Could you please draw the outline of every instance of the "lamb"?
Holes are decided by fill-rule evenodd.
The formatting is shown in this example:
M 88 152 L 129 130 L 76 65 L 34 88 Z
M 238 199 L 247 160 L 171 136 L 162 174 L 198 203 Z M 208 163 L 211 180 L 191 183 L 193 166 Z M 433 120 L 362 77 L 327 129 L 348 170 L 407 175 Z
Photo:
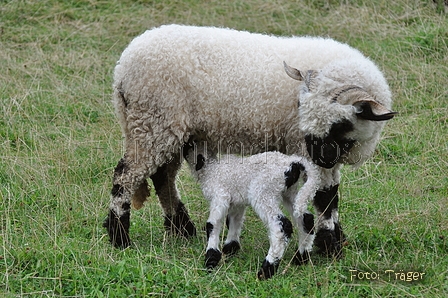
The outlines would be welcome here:
M 294 259 L 300 264 L 307 261 L 312 248 L 314 237 L 313 227 L 314 223 L 313 215 L 307 211 L 308 204 L 315 195 L 319 181 L 317 166 L 310 162 L 306 158 L 293 155 L 289 156 L 276 152 L 261 153 L 248 157 L 241 157 L 234 155 L 217 156 L 206 150 L 206 143 L 188 143 L 183 152 L 193 174 L 198 180 L 204 195 L 210 202 L 210 213 L 206 226 L 208 242 L 205 260 L 205 266 L 210 269 L 216 267 L 222 256 L 219 246 L 221 230 L 225 216 L 227 215 L 229 231 L 222 250 L 224 254 L 232 255 L 240 249 L 240 237 L 246 206 L 250 205 L 269 229 L 270 249 L 258 273 L 258 279 L 267 279 L 273 276 L 278 268 L 293 230 L 292 223 L 283 213 L 279 207 L 282 202 L 298 228 L 299 234 L 299 246 Z M 302 180 L 306 180 L 299 192 L 298 185 Z
M 123 52 L 114 70 L 113 101 L 124 137 L 125 154 L 115 167 L 108 216 L 103 225 L 107 229 L 111 243 L 117 247 L 127 247 L 130 243 L 129 231 L 131 207 L 141 208 L 149 193 L 147 178 L 151 178 L 164 213 L 166 229 L 186 237 L 194 236 L 197 232 L 175 186 L 175 179 L 183 159 L 181 152 L 182 146 L 191 138 L 209 143 L 209 150 L 246 155 L 275 150 L 288 155 L 308 156 L 319 168 L 320 184 L 313 201 L 318 216 L 315 244 L 322 253 L 340 257 L 344 238 L 338 215 L 338 188 L 340 181 L 340 168 L 345 164 L 359 166 L 373 154 L 385 122 L 396 115 L 391 110 L 392 99 L 388 84 L 376 65 L 357 50 L 331 39 L 315 37 L 277 37 L 222 28 L 168 25 L 149 30 L 135 38 Z

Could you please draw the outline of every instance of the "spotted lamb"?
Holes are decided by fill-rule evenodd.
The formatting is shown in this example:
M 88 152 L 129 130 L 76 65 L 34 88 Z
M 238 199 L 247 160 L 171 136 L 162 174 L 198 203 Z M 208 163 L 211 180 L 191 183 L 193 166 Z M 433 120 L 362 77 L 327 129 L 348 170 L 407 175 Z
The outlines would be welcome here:
M 344 238 L 338 216 L 338 188 L 340 181 L 340 170 L 343 164 L 361 165 L 374 151 L 386 121 L 395 115 L 391 110 L 391 94 L 384 76 L 375 64 L 355 49 L 331 39 L 314 37 L 278 37 L 220 28 L 173 25 L 167 25 L 147 31 L 134 39 L 122 54 L 115 68 L 113 100 L 125 140 L 125 154 L 115 167 L 108 217 L 104 223 L 112 244 L 118 247 L 126 247 L 131 243 L 129 234 L 131 203 L 138 209 L 142 206 L 149 193 L 147 178 L 151 178 L 165 215 L 166 229 L 187 237 L 195 235 L 196 230 L 180 197 L 175 184 L 177 174 L 182 162 L 181 148 L 191 137 L 208 142 L 210 150 L 251 155 L 258 152 L 273 151 L 306 156 L 319 166 L 320 184 L 313 201 L 318 217 L 315 245 L 324 253 L 339 255 Z M 283 60 L 296 68 L 284 65 Z
M 319 178 L 317 167 L 305 158 L 294 155 L 289 156 L 276 152 L 261 153 L 248 157 L 242 157 L 231 155 L 216 156 L 205 150 L 206 146 L 194 144 L 184 149 L 184 156 L 190 166 L 191 171 L 198 180 L 205 198 L 210 201 L 210 212 L 206 227 L 208 242 L 206 251 L 205 264 L 207 268 L 215 268 L 223 255 L 219 249 L 220 234 L 224 220 L 227 214 L 228 234 L 222 250 L 223 254 L 232 255 L 240 249 L 240 236 L 243 223 L 246 205 L 250 205 L 268 228 L 270 247 L 267 255 L 258 273 L 260 279 L 270 278 L 276 272 L 292 233 L 292 223 L 283 213 L 280 208 L 282 202 L 292 218 L 299 231 L 299 244 L 295 259 L 299 264 L 307 261 L 313 244 L 314 236 L 314 217 L 307 209 L 308 204 L 313 198 L 319 184 Z M 299 184 L 303 184 L 299 191 Z

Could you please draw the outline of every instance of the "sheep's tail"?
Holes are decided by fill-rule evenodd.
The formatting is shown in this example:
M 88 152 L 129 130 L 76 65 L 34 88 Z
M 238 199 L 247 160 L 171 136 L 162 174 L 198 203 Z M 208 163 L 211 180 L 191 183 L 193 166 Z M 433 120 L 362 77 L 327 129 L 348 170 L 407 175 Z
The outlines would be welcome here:
M 126 120 L 127 118 L 127 107 L 129 102 L 126 96 L 126 92 L 122 86 L 122 82 L 118 82 L 114 84 L 113 89 L 112 101 L 115 108 L 115 112 L 121 126 L 124 137 L 128 135 Z

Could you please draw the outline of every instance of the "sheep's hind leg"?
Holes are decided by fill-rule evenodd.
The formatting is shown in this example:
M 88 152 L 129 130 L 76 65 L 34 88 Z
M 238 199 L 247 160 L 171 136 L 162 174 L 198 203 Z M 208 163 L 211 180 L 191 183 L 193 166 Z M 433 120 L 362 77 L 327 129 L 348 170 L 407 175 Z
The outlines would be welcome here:
M 299 243 L 298 249 L 294 257 L 294 260 L 297 265 L 301 265 L 306 263 L 310 260 L 310 255 L 315 237 L 314 230 L 314 215 L 308 212 L 304 212 L 298 219 Z
M 296 198 L 298 190 L 298 187 L 295 183 L 290 189 L 288 194 L 284 197 L 284 206 L 293 217 L 293 220 L 298 229 L 299 237 L 299 243 L 297 251 L 294 257 L 294 260 L 297 265 L 301 265 L 307 263 L 310 258 L 310 252 L 311 252 L 315 236 L 314 231 L 314 216 L 307 209 L 307 201 L 296 202 L 292 200 Z M 297 208 L 295 212 L 294 210 Z
M 149 193 L 148 185 L 144 175 L 140 177 L 136 173 L 142 173 L 132 168 L 132 164 L 128 163 L 124 156 L 118 163 L 114 171 L 113 184 L 111 192 L 110 210 L 108 216 L 104 222 L 103 225 L 108 231 L 110 241 L 115 247 L 124 248 L 128 247 L 130 244 L 129 230 L 130 220 L 131 198 L 142 205 Z
M 277 216 L 270 216 L 266 217 L 260 216 L 269 228 L 269 235 L 270 247 L 267 255 L 257 275 L 259 279 L 267 279 L 272 277 L 278 269 L 280 261 L 286 249 L 287 243 L 291 237 L 293 228 L 291 221 L 282 214 L 279 208 L 279 212 Z M 260 215 L 260 212 L 256 212 Z
M 153 182 L 155 190 L 165 214 L 165 220 L 164 224 L 166 229 L 171 232 L 175 233 L 187 238 L 196 235 L 196 229 L 189 216 L 186 208 L 180 200 L 179 194 L 175 184 L 176 175 L 181 166 L 180 156 L 175 155 L 171 160 L 171 161 L 158 168 L 156 173 L 150 176 Z
M 338 219 L 338 188 L 339 184 L 335 185 L 318 190 L 314 199 L 314 206 L 319 214 L 317 228 L 318 228 L 314 243 L 318 248 L 320 253 L 329 256 L 333 256 L 340 259 L 343 255 L 342 250 L 343 243 L 347 240 L 344 235 Z

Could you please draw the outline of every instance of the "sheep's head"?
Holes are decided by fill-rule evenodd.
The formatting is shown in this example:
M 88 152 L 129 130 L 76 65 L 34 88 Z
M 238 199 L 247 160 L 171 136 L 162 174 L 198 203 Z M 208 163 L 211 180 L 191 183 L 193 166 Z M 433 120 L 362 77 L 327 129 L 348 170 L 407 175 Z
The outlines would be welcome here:
M 331 168 L 338 163 L 360 164 L 372 154 L 385 120 L 393 118 L 396 113 L 392 111 L 376 100 L 363 88 L 352 84 L 345 84 L 327 77 L 320 72 L 315 70 L 301 71 L 291 67 L 284 63 L 286 73 L 292 78 L 302 82 L 299 94 L 299 128 L 304 133 L 307 150 L 314 163 L 325 168 Z

